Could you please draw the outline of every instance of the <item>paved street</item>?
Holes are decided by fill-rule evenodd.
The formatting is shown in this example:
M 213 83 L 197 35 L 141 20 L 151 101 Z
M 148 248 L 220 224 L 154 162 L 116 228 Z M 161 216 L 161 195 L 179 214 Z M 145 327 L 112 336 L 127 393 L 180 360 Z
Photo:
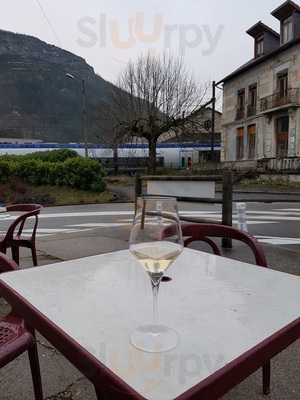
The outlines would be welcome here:
M 127 248 L 131 222 L 133 217 L 133 204 L 108 204 L 85 206 L 48 208 L 43 210 L 40 220 L 38 235 L 38 249 L 40 265 L 58 262 Z M 283 203 L 265 204 L 249 203 L 247 217 L 250 233 L 256 236 L 262 242 L 271 268 L 294 274 L 300 275 L 299 255 L 300 251 L 300 203 Z M 38 336 L 39 348 L 45 393 L 47 400 L 96 400 L 92 386 L 43 338 Z M 300 348 L 299 341 L 273 360 L 272 393 L 269 400 L 299 400 L 300 386 Z M 0 371 L 0 400 L 33 400 L 29 368 L 26 356 L 22 356 Z M 264 398 L 261 394 L 261 372 L 258 371 L 226 396 L 226 400 L 259 400 Z M 181 214 L 190 217 L 217 219 L 221 218 L 221 206 L 203 205 L 180 203 Z M 251 255 L 243 248 L 238 245 L 227 256 L 241 258 L 246 261 L 252 261 Z M 22 252 L 21 267 L 27 267 L 33 265 L 28 252 Z M 4 231 L 13 218 L 12 216 L 7 220 L 0 220 L 0 227 Z M 6 313 L 9 307 L 0 299 L 0 313 Z
M 112 232 L 114 238 L 127 239 L 133 217 L 133 208 L 132 204 L 106 204 L 104 205 L 78 206 L 47 208 L 43 210 L 40 220 L 38 236 L 40 242 L 47 242 L 57 240 L 63 240 L 74 237 L 86 238 L 97 233 L 102 237 L 111 237 Z M 247 219 L 249 232 L 254 235 L 263 243 L 282 246 L 294 251 L 298 251 L 300 244 L 300 231 L 299 227 L 300 215 L 300 203 L 276 203 L 268 204 L 248 203 L 247 208 Z M 221 220 L 221 205 L 216 206 L 201 204 L 180 203 L 180 212 L 182 216 L 196 218 L 202 218 L 216 220 Z M 12 216 L 6 220 L 0 221 L 0 228 L 4 231 L 14 217 Z M 237 223 L 237 218 L 235 214 L 233 223 Z M 79 249 L 83 252 L 82 256 L 84 256 L 84 249 Z

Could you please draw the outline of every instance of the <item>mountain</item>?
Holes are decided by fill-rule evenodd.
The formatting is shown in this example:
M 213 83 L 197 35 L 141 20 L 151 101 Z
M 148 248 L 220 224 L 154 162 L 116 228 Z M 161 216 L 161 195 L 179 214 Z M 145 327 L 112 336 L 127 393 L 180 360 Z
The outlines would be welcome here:
M 82 141 L 81 128 L 81 106 L 82 102 L 81 89 L 81 82 L 66 78 L 67 72 L 85 81 L 87 94 L 88 124 L 88 133 L 90 142 L 101 142 L 106 143 L 109 139 L 109 123 L 106 110 L 109 105 L 111 92 L 114 86 L 94 73 L 94 69 L 82 58 L 62 49 L 44 42 L 34 37 L 0 30 L 0 138 L 27 138 L 55 142 L 75 142 Z

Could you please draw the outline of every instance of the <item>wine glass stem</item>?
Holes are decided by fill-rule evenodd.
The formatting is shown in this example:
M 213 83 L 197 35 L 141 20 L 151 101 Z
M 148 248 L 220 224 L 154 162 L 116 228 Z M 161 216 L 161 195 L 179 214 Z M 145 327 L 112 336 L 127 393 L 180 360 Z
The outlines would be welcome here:
M 152 280 L 153 301 L 153 321 L 155 325 L 158 324 L 159 317 L 158 312 L 158 298 L 160 283 L 154 283 Z

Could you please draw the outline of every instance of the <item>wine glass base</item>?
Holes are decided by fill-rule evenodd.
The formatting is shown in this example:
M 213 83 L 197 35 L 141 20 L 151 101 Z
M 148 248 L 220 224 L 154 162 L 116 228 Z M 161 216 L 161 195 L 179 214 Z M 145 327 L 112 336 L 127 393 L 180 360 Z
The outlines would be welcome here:
M 169 351 L 177 347 L 178 341 L 178 336 L 177 332 L 165 326 L 161 325 L 146 325 L 140 327 L 135 330 L 131 336 L 131 342 L 134 347 L 145 352 L 152 353 L 160 353 Z

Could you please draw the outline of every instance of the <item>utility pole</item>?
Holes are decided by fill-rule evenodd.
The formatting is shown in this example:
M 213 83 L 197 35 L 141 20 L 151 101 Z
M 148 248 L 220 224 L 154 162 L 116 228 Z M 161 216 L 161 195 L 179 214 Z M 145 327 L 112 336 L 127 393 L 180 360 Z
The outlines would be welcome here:
M 86 80 L 82 79 L 82 136 L 84 139 L 85 153 L 85 157 L 87 158 L 89 157 L 88 148 L 87 126 L 87 111 L 86 92 L 86 88 L 85 81 Z
M 215 160 L 215 133 L 216 107 L 216 83 L 217 82 L 213 81 L 212 86 L 212 111 L 211 130 L 211 159 L 213 163 Z
M 85 79 L 80 79 L 77 77 L 67 72 L 66 76 L 67 78 L 78 81 L 79 83 L 81 80 L 81 91 L 82 95 L 81 106 L 81 121 L 82 119 L 81 128 L 81 136 L 84 140 L 85 156 L 87 158 L 89 157 L 88 146 L 88 142 L 87 121 L 87 107 L 86 88 Z

